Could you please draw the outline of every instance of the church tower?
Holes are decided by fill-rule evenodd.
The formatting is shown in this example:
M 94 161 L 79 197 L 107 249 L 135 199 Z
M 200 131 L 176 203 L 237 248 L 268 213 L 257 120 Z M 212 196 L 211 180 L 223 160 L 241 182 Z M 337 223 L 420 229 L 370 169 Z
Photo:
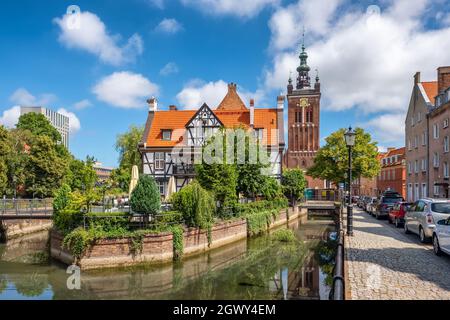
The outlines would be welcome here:
M 300 64 L 297 69 L 297 76 L 296 83 L 294 88 L 292 77 L 290 76 L 287 88 L 288 112 L 288 148 L 286 156 L 286 164 L 288 168 L 299 168 L 306 170 L 313 165 L 316 154 L 320 147 L 320 107 L 321 93 L 320 80 L 317 74 L 313 88 L 311 85 L 311 80 L 309 74 L 311 70 L 307 63 L 308 56 L 303 40 L 300 56 Z M 318 181 L 308 178 L 309 188 L 324 188 L 323 182 Z

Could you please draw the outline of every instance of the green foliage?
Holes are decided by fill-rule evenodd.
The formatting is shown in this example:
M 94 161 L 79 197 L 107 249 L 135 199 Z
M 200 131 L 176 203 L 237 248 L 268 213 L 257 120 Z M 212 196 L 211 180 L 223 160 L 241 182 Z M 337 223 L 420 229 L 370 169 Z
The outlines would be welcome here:
M 20 280 L 15 281 L 15 287 L 18 293 L 26 297 L 37 297 L 43 294 L 48 286 L 48 282 L 46 276 L 42 274 L 33 273 L 28 275 L 24 275 L 18 279 Z
M 168 211 L 166 212 L 161 212 L 156 218 L 156 224 L 161 226 L 168 225 L 179 224 L 184 222 L 184 217 L 182 212 L 178 211 Z
M 143 233 L 136 232 L 132 234 L 130 238 L 130 250 L 133 255 L 141 254 L 143 249 L 144 235 Z
M 257 201 L 244 204 L 238 204 L 236 207 L 236 212 L 237 216 L 246 216 L 268 210 L 277 210 L 279 211 L 288 207 L 288 203 L 286 198 L 282 197 L 281 198 L 277 198 L 270 201 L 266 200 L 262 201 Z
M 72 193 L 70 187 L 67 185 L 63 185 L 57 192 L 53 204 L 53 223 L 54 227 L 65 234 L 66 234 L 83 224 L 83 200 L 81 196 L 77 193 Z
M 62 184 L 64 176 L 67 171 L 67 160 L 59 155 L 57 151 L 55 143 L 46 135 L 34 137 L 30 149 L 26 166 L 27 173 L 26 182 L 26 190 L 28 194 L 39 197 L 51 197 L 54 193 Z
M 281 229 L 276 231 L 275 231 L 271 236 L 273 240 L 283 242 L 292 242 L 297 241 L 297 238 L 295 236 L 294 232 L 290 229 Z
M 208 227 L 212 222 L 215 209 L 215 205 L 213 197 L 209 192 L 202 188 L 198 182 L 194 180 L 194 181 L 177 193 L 172 196 L 171 201 L 175 210 L 183 213 L 185 223 L 190 227 L 198 227 L 204 229 Z
M 130 204 L 132 209 L 135 213 L 147 215 L 153 215 L 159 212 L 161 204 L 161 198 L 159 190 L 153 177 L 146 175 L 142 175 L 140 178 L 136 187 L 133 191 L 131 195 Z
M 321 241 L 315 250 L 315 255 L 318 262 L 321 268 L 326 275 L 325 283 L 330 286 L 331 286 L 333 282 L 333 278 L 334 274 L 333 274 L 335 263 L 335 259 L 338 243 L 337 239 L 333 240 L 329 239 L 326 241 Z
M 279 210 L 266 210 L 268 211 L 263 211 L 250 214 L 246 216 L 247 222 L 247 230 L 249 235 L 252 236 L 260 234 L 268 230 L 269 226 L 273 221 L 279 214 Z
M 123 192 L 128 192 L 131 178 L 131 171 L 133 166 L 137 165 L 140 171 L 142 168 L 142 159 L 138 149 L 138 145 L 142 138 L 145 129 L 142 127 L 131 126 L 127 132 L 118 136 L 116 142 L 116 149 L 119 153 L 119 168 L 113 171 L 111 176 L 115 186 L 119 187 Z
M 283 172 L 282 179 L 282 189 L 286 197 L 290 199 L 295 203 L 299 198 L 303 196 L 307 183 L 302 170 L 298 169 L 288 169 Z
M 265 177 L 261 186 L 261 192 L 263 196 L 266 200 L 273 200 L 283 198 L 283 192 L 282 187 L 278 181 L 274 178 L 265 176 Z
M 316 156 L 314 164 L 307 173 L 313 177 L 332 181 L 336 184 L 344 182 L 348 169 L 348 149 L 346 145 L 344 136 L 346 129 L 340 129 L 326 138 L 326 145 L 320 149 Z M 371 135 L 360 128 L 357 128 L 355 145 L 353 148 L 353 169 L 352 174 L 354 178 L 359 177 L 372 178 L 378 175 L 381 169 L 380 164 L 377 158 L 378 153 L 377 142 L 372 141 Z
M 91 234 L 87 231 L 82 228 L 77 228 L 65 236 L 63 240 L 63 248 L 67 248 L 74 257 L 80 260 L 87 248 L 94 240 Z
M 9 133 L 4 127 L 0 125 L 0 195 L 4 195 L 7 190 L 8 184 L 8 179 L 7 172 L 8 174 L 7 165 L 7 158 L 10 152 L 9 137 Z
M 182 226 L 180 225 L 177 225 L 170 227 L 170 229 L 173 235 L 173 252 L 174 260 L 179 260 L 182 258 L 184 247 L 183 241 L 184 237 L 184 230 Z
M 35 136 L 47 136 L 55 143 L 61 142 L 62 140 L 60 133 L 55 129 L 43 114 L 32 113 L 28 113 L 21 116 L 18 121 L 17 128 L 23 130 L 27 130 L 31 132 Z
M 93 189 L 97 180 L 97 175 L 93 167 L 96 161 L 91 157 L 87 157 L 85 161 L 74 159 L 76 158 L 71 157 L 69 166 L 67 174 L 65 177 L 65 182 L 70 186 L 72 190 L 84 191 L 88 191 Z

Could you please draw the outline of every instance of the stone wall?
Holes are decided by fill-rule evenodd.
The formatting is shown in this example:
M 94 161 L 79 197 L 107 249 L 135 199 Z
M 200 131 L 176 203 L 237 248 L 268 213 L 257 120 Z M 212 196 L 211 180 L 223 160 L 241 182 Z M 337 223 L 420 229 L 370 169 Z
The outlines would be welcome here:
M 29 220 L 21 219 L 19 220 L 1 220 L 0 223 L 0 239 L 7 240 L 13 239 L 29 234 L 49 230 L 52 226 L 52 220 L 27 219 Z
M 131 249 L 131 239 L 124 239 L 102 240 L 97 242 L 88 249 L 83 257 L 77 262 L 83 270 L 91 269 L 128 266 L 149 263 L 161 263 L 173 260 L 173 237 L 171 233 L 163 233 L 144 236 L 143 247 L 141 254 L 134 254 Z M 207 231 L 193 228 L 185 230 L 183 243 L 184 247 L 183 256 L 188 257 L 247 238 L 247 224 L 245 219 L 241 219 L 236 221 L 226 222 L 222 222 L 214 225 L 211 231 L 211 245 L 208 245 L 208 240 Z M 51 256 L 55 259 L 67 264 L 73 264 L 75 260 L 66 249 L 62 249 L 62 236 L 58 233 L 52 230 L 51 235 Z M 274 228 L 280 226 L 298 218 L 307 216 L 307 212 L 303 210 L 299 213 L 283 210 L 280 215 L 269 227 Z

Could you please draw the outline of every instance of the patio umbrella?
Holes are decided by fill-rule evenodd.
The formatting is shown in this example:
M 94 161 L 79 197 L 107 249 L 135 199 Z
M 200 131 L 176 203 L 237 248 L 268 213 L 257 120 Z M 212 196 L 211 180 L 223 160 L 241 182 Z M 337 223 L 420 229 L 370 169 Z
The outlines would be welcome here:
M 130 184 L 129 188 L 129 192 L 130 198 L 132 192 L 135 188 L 137 185 L 139 178 L 139 173 L 138 168 L 136 165 L 132 167 L 132 172 Z
M 167 186 L 167 191 L 165 199 L 167 202 L 170 199 L 171 195 L 177 192 L 176 188 L 176 184 L 175 179 L 173 176 L 169 179 L 168 188 Z

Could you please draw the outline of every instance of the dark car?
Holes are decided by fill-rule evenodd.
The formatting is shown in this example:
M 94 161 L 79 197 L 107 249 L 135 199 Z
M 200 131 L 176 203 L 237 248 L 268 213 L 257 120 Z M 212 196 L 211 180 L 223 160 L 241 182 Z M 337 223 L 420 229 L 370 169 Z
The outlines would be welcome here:
M 376 205 L 375 212 L 374 211 L 375 216 L 377 219 L 381 219 L 383 217 L 388 217 L 390 211 L 394 206 L 396 203 L 404 201 L 403 197 L 398 194 L 387 194 L 389 195 L 385 195 L 381 196 Z

